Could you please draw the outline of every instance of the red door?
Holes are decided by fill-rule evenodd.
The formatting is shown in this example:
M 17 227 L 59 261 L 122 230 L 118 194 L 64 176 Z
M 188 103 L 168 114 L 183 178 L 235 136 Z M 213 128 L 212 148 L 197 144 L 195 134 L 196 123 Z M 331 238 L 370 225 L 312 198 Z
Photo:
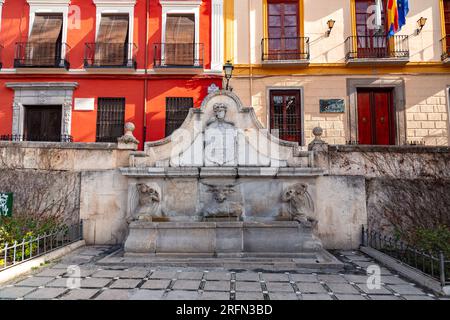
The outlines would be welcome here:
M 358 93 L 358 139 L 360 144 L 371 145 L 395 145 L 395 118 L 393 104 L 393 98 L 392 89 L 384 90 L 386 89 L 359 89 Z

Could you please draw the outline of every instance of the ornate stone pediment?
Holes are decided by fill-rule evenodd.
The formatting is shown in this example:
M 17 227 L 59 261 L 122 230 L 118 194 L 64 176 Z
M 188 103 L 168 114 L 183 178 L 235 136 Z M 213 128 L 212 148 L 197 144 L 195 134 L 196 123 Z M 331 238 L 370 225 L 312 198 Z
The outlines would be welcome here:
M 131 165 L 135 167 L 173 167 L 177 168 L 188 167 L 277 167 L 312 167 L 310 153 L 302 150 L 298 143 L 280 140 L 269 132 L 258 120 L 253 108 L 244 107 L 241 101 L 234 93 L 222 90 L 209 94 L 205 99 L 200 109 L 191 109 L 183 125 L 170 136 L 160 141 L 146 143 L 144 153 L 136 153 L 131 160 Z

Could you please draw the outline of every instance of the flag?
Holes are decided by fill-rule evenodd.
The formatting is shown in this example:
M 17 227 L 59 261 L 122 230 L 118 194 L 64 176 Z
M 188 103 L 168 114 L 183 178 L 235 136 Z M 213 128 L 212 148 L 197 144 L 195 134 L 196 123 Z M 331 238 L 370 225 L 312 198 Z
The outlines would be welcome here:
M 399 19 L 398 4 L 397 0 L 388 0 L 387 12 L 388 30 L 388 38 L 393 36 L 400 30 L 399 23 Z
M 382 13 L 383 9 L 382 7 L 383 5 L 382 0 L 376 0 L 375 19 L 375 27 L 376 31 L 380 31 L 383 27 L 382 22 Z
M 398 8 L 399 29 L 401 29 L 406 23 L 406 16 L 408 15 L 409 11 L 409 1 L 407 0 L 397 0 Z

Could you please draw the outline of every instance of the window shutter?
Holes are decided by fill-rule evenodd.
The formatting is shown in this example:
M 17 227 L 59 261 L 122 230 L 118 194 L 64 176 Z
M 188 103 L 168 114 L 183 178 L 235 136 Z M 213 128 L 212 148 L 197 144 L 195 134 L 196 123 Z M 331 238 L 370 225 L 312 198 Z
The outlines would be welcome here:
M 28 43 L 25 49 L 25 58 L 31 61 L 32 64 L 46 65 L 50 66 L 55 64 L 55 60 L 60 59 L 59 55 L 61 54 L 61 48 L 60 37 L 62 30 L 63 19 L 62 15 L 36 15 L 31 32 Z
M 95 60 L 100 64 L 105 66 L 110 65 L 121 65 L 125 62 L 128 55 L 128 47 L 127 43 L 128 37 L 129 20 L 128 15 L 102 15 L 96 43 Z
M 166 22 L 166 32 L 165 55 L 167 65 L 194 65 L 195 51 L 195 20 L 194 15 L 168 15 Z

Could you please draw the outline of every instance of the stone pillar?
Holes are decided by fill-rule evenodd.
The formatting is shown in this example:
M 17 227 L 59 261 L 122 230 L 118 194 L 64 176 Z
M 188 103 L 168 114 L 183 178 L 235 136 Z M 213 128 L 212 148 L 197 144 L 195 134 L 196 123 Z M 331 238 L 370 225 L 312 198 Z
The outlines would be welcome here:
M 328 144 L 322 140 L 323 130 L 320 126 L 313 129 L 313 133 L 315 137 L 313 141 L 309 144 L 308 149 L 313 152 L 314 162 L 314 166 L 323 170 L 328 171 L 329 169 L 328 148 Z
M 224 29 L 223 0 L 212 0 L 212 4 L 211 21 L 212 25 L 211 42 L 211 70 L 221 72 L 223 67 L 224 57 Z

